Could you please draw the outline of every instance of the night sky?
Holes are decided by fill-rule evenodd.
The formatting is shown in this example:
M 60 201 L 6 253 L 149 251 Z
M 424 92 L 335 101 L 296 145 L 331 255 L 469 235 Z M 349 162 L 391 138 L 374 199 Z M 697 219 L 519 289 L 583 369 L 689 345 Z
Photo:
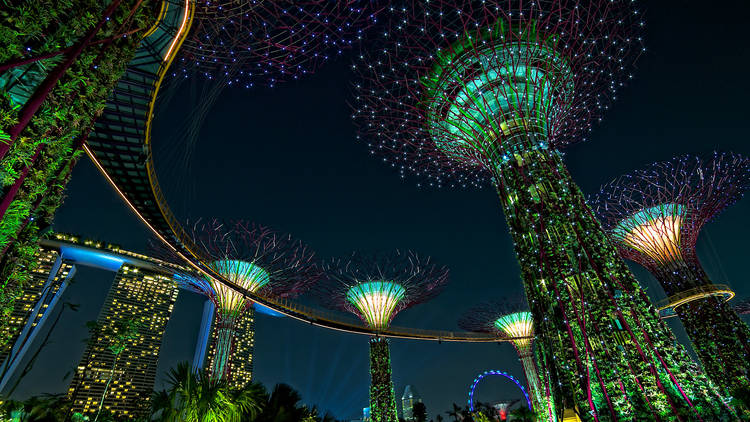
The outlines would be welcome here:
M 401 179 L 396 171 L 370 155 L 365 144 L 356 141 L 348 104 L 352 79 L 348 57 L 343 57 L 309 78 L 268 90 L 227 89 L 208 114 L 195 147 L 186 146 L 180 135 L 188 110 L 199 101 L 200 87 L 185 84 L 168 105 L 158 110 L 153 137 L 155 158 L 162 185 L 177 217 L 193 220 L 202 217 L 242 218 L 270 226 L 305 240 L 321 258 L 347 254 L 352 249 L 375 250 L 410 248 L 452 269 L 449 285 L 435 300 L 400 313 L 393 324 L 412 327 L 457 330 L 456 320 L 464 310 L 482 300 L 522 294 L 519 270 L 499 203 L 492 188 L 457 190 L 417 187 L 418 178 Z M 640 58 L 633 82 L 625 88 L 589 141 L 567 148 L 565 158 L 571 172 L 585 193 L 594 193 L 600 185 L 625 172 L 682 153 L 707 153 L 717 148 L 750 155 L 747 70 L 750 63 L 746 20 L 750 9 L 746 1 L 721 1 L 721 11 L 703 2 L 654 1 L 647 4 L 646 54 Z M 367 337 L 317 328 L 286 318 L 261 316 L 257 318 L 255 379 L 270 387 L 282 381 L 301 391 L 304 401 L 330 410 L 339 418 L 357 417 L 368 402 Z M 393 339 L 391 349 L 396 394 L 399 399 L 406 384 L 413 384 L 422 396 L 431 415 L 448 410 L 453 402 L 465 405 L 469 385 L 478 373 L 488 369 L 506 370 L 523 380 L 522 369 L 510 344 L 456 344 Z M 148 233 L 84 157 L 75 170 L 66 201 L 57 214 L 54 229 L 118 243 L 130 250 L 148 252 Z M 81 304 L 79 312 L 64 316 L 50 344 L 17 393 L 22 397 L 30 394 L 64 392 L 69 381 L 62 376 L 76 365 L 85 345 L 85 321 L 95 319 L 114 274 L 83 268 L 64 300 Z M 712 281 L 731 285 L 741 299 L 750 295 L 746 266 L 750 198 L 729 208 L 704 230 L 697 247 Z M 193 293 L 181 293 L 163 342 L 157 387 L 161 386 L 163 373 L 179 361 L 192 359 L 204 299 Z M 494 401 L 521 396 L 510 382 L 498 379 L 480 385 L 479 400 Z M 631 266 L 652 296 L 662 298 L 656 282 L 641 267 Z

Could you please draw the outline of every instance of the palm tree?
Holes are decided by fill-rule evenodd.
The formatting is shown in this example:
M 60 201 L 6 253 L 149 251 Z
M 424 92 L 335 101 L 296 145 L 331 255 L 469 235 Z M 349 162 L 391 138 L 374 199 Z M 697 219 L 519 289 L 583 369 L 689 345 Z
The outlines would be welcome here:
M 413 419 L 417 422 L 426 422 L 427 418 L 427 412 L 426 407 L 424 403 L 420 401 L 413 404 L 412 411 L 412 415 Z
M 32 422 L 63 422 L 70 410 L 71 403 L 65 394 L 45 394 L 40 396 L 33 396 L 22 402 L 15 401 L 11 400 L 4 403 L 0 407 L 0 420 L 5 421 Z
M 321 416 L 317 408 L 314 404 L 308 411 L 308 416 L 303 420 L 306 422 L 337 422 L 334 416 L 327 412 Z
M 158 421 L 169 422 L 239 422 L 244 418 L 254 419 L 260 412 L 266 400 L 264 388 L 260 384 L 252 383 L 242 388 L 235 390 L 230 389 L 225 381 L 212 380 L 202 371 L 194 372 L 188 363 L 182 361 L 175 369 L 171 369 L 168 376 L 169 389 L 157 392 L 153 396 L 153 411 Z
M 514 420 L 521 422 L 534 422 L 534 413 L 526 406 L 522 405 L 510 413 L 514 418 Z
M 453 417 L 454 422 L 458 422 L 460 420 L 458 419 L 463 419 L 462 411 L 461 407 L 460 407 L 454 403 L 452 405 L 453 407 L 452 411 L 447 411 L 446 414 L 451 417 Z
M 258 417 L 256 422 L 295 422 L 303 420 L 312 415 L 307 407 L 301 404 L 301 397 L 299 393 L 287 384 L 277 384 L 274 388 L 265 407 Z

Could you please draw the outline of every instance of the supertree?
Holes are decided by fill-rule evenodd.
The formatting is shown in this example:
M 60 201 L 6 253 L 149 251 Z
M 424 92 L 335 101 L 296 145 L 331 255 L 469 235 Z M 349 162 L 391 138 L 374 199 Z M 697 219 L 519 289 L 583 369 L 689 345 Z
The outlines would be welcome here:
M 345 259 L 335 259 L 325 264 L 326 279 L 317 285 L 316 291 L 322 302 L 331 308 L 348 311 L 358 316 L 368 327 L 377 332 L 387 329 L 396 314 L 405 309 L 433 298 L 441 291 L 448 278 L 448 270 L 444 267 L 433 264 L 429 258 L 421 257 L 411 251 L 397 251 L 391 253 L 367 254 L 356 252 Z M 389 343 L 387 339 L 377 334 L 370 339 L 370 409 L 373 422 L 398 422 L 391 371 Z
M 195 223 L 191 228 L 192 238 L 203 254 L 201 258 L 211 270 L 250 293 L 264 297 L 294 297 L 307 289 L 320 278 L 321 272 L 313 259 L 314 254 L 306 245 L 288 235 L 280 234 L 260 225 L 241 221 L 226 222 L 219 220 Z M 241 318 L 254 318 L 253 301 L 244 294 L 211 277 L 196 276 L 187 272 L 175 275 L 176 281 L 186 287 L 207 296 L 215 306 L 213 353 L 207 365 L 210 377 L 215 380 L 224 379 L 236 386 L 245 385 L 250 379 L 233 379 L 230 359 L 237 334 L 236 327 Z
M 375 23 L 378 10 L 377 2 L 362 0 L 278 0 L 274 1 L 252 0 L 198 0 L 191 32 L 181 48 L 181 55 L 175 74 L 199 73 L 208 79 L 221 79 L 227 84 L 237 84 L 241 86 L 272 86 L 281 81 L 297 78 L 305 74 L 313 72 L 332 56 L 338 55 L 362 38 L 364 31 Z
M 499 194 L 521 268 L 522 278 L 541 348 L 550 367 L 553 384 L 560 386 L 562 402 L 555 408 L 576 411 L 586 420 L 630 420 L 647 417 L 729 417 L 715 386 L 702 374 L 665 324 L 603 230 L 563 163 L 560 149 L 584 138 L 629 75 L 628 69 L 643 49 L 638 29 L 644 25 L 633 0 L 540 0 L 458 1 L 436 0 L 392 9 L 391 27 L 381 32 L 383 41 L 368 42 L 372 47 L 353 68 L 361 78 L 355 85 L 356 106 L 352 116 L 374 152 L 392 158 L 391 166 L 423 175 L 434 185 L 476 184 L 489 177 Z
M 470 309 L 459 319 L 458 324 L 461 328 L 469 331 L 490 333 L 509 338 L 518 355 L 527 380 L 527 384 L 532 401 L 532 407 L 539 421 L 552 421 L 556 420 L 551 388 L 544 378 L 540 375 L 534 354 L 534 338 L 533 319 L 532 315 L 520 301 L 502 301 L 498 300 L 482 303 Z
M 696 252 L 696 243 L 702 227 L 739 199 L 750 186 L 750 159 L 733 153 L 714 153 L 712 157 L 704 159 L 689 155 L 684 155 L 665 162 L 657 162 L 616 179 L 603 186 L 598 194 L 592 198 L 592 204 L 604 227 L 615 240 L 621 255 L 646 267 L 656 278 L 669 298 L 664 313 L 678 315 L 686 330 L 707 374 L 716 383 L 730 391 L 750 388 L 750 329 L 726 301 L 734 295 L 727 287 L 714 285 L 702 267 Z

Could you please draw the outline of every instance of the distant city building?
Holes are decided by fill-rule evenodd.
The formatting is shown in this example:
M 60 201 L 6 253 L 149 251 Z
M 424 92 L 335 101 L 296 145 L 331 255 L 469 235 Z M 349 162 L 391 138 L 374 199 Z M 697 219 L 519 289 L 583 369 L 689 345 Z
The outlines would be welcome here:
M 402 418 L 406 421 L 414 421 L 413 408 L 414 404 L 418 402 L 422 402 L 421 398 L 418 394 L 415 388 L 411 385 L 406 385 L 401 401 L 402 403 Z
M 0 336 L 7 339 L 6 348 L 0 351 L 0 393 L 11 387 L 16 371 L 25 362 L 24 357 L 41 330 L 37 329 L 45 323 L 51 311 L 59 300 L 75 273 L 76 268 L 64 259 L 60 252 L 51 248 L 40 247 L 36 254 L 36 267 L 31 271 L 29 280 L 24 283 L 22 294 L 15 300 L 13 310 L 9 317 L 8 322 Z
M 95 416 L 106 387 L 103 409 L 104 414 L 110 413 L 122 417 L 134 417 L 148 410 L 153 389 L 162 337 L 177 298 L 178 288 L 169 276 L 124 264 L 119 270 L 97 321 L 105 330 L 120 320 L 133 319 L 141 323 L 137 338 L 128 341 L 127 347 L 116 357 L 109 348 L 110 340 L 101 334 L 91 339 L 77 369 L 68 391 L 73 404 L 73 411 Z
M 237 321 L 235 329 L 235 338 L 229 356 L 228 364 L 231 372 L 228 375 L 229 385 L 235 388 L 240 388 L 250 383 L 252 379 L 253 365 L 254 337 L 255 315 L 254 309 L 251 308 Z M 214 323 L 211 332 L 211 340 L 208 347 L 207 358 L 204 367 L 208 372 L 212 366 L 215 355 L 215 349 L 218 338 L 218 331 Z

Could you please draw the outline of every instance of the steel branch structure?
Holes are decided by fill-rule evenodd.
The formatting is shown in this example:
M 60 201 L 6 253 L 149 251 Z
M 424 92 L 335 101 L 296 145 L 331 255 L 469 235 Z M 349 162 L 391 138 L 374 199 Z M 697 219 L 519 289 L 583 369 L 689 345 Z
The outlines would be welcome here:
M 356 105 L 353 114 L 360 137 L 402 173 L 416 172 L 433 185 L 468 185 L 491 179 L 498 192 L 509 224 L 538 338 L 550 370 L 553 384 L 561 385 L 562 401 L 556 408 L 574 410 L 586 420 L 641 420 L 645 417 L 670 419 L 675 413 L 687 413 L 696 418 L 724 418 L 729 414 L 715 386 L 700 372 L 663 322 L 601 227 L 563 163 L 559 148 L 584 139 L 627 79 L 634 60 L 643 50 L 640 35 L 643 22 L 634 0 L 503 0 L 492 2 L 477 0 L 436 0 L 391 8 L 390 26 L 353 67 L 360 77 L 355 86 Z
M 462 329 L 477 332 L 496 333 L 514 338 L 511 342 L 518 355 L 526 377 L 533 410 L 537 415 L 538 421 L 556 421 L 556 414 L 552 397 L 552 389 L 549 382 L 549 376 L 541 374 L 534 355 L 534 340 L 533 317 L 526 306 L 512 301 L 492 301 L 480 304 L 470 309 L 459 319 L 458 324 Z
M 327 279 L 319 285 L 317 292 L 322 302 L 332 308 L 348 311 L 356 315 L 375 332 L 386 329 L 397 313 L 409 307 L 426 301 L 438 294 L 447 281 L 448 270 L 432 263 L 429 258 L 421 258 L 413 252 L 396 251 L 389 253 L 369 255 L 360 253 L 354 253 L 346 259 L 333 260 L 325 265 Z M 372 422 L 398 422 L 392 378 L 388 340 L 377 335 L 370 340 L 370 373 L 371 377 L 370 398 Z
M 214 272 L 252 294 L 264 297 L 293 297 L 306 290 L 320 278 L 321 273 L 313 258 L 314 254 L 302 242 L 287 235 L 278 234 L 265 227 L 241 221 L 229 222 L 213 220 L 195 224 L 192 228 L 193 240 L 206 255 L 202 258 Z M 188 272 L 174 277 L 178 282 L 195 291 L 205 295 L 214 303 L 216 315 L 214 324 L 215 342 L 209 364 L 211 379 L 227 379 L 233 382 L 230 361 L 238 321 L 242 318 L 252 318 L 252 301 L 242 293 L 211 277 L 196 276 Z M 238 380 L 242 384 L 251 380 Z
M 687 154 L 665 162 L 658 162 L 618 178 L 605 185 L 592 200 L 592 204 L 606 229 L 617 243 L 621 255 L 644 266 L 657 278 L 669 299 L 662 313 L 679 316 L 708 375 L 718 384 L 733 392 L 750 388 L 750 329 L 726 301 L 734 295 L 726 286 L 713 284 L 702 267 L 696 252 L 696 242 L 703 226 L 740 198 L 750 186 L 750 159 L 733 153 L 714 153 L 712 157 L 704 159 Z
M 340 54 L 362 38 L 363 32 L 375 22 L 377 10 L 373 2 L 362 0 L 276 0 L 272 1 L 256 0 L 198 0 L 191 32 L 182 47 L 176 74 L 198 73 L 208 79 L 216 79 L 246 87 L 257 86 L 273 86 L 280 81 L 297 78 L 318 69 L 329 57 Z
M 128 65 L 125 77 L 121 78 L 115 91 L 108 100 L 103 115 L 99 117 L 84 149 L 94 165 L 124 203 L 157 239 L 184 263 L 205 276 L 220 280 L 226 285 L 242 293 L 251 300 L 282 314 L 308 324 L 349 333 L 370 336 L 376 333 L 368 327 L 340 319 L 340 315 L 307 306 L 289 299 L 258 296 L 223 278 L 202 261 L 202 255 L 180 220 L 174 216 L 161 189 L 155 169 L 151 132 L 155 107 L 163 80 L 193 21 L 195 3 L 190 0 L 165 0 L 159 24 L 143 39 L 134 59 Z M 461 342 L 498 342 L 506 339 L 480 333 L 457 332 L 398 327 L 391 327 L 387 330 L 378 332 L 379 336 L 419 340 Z

